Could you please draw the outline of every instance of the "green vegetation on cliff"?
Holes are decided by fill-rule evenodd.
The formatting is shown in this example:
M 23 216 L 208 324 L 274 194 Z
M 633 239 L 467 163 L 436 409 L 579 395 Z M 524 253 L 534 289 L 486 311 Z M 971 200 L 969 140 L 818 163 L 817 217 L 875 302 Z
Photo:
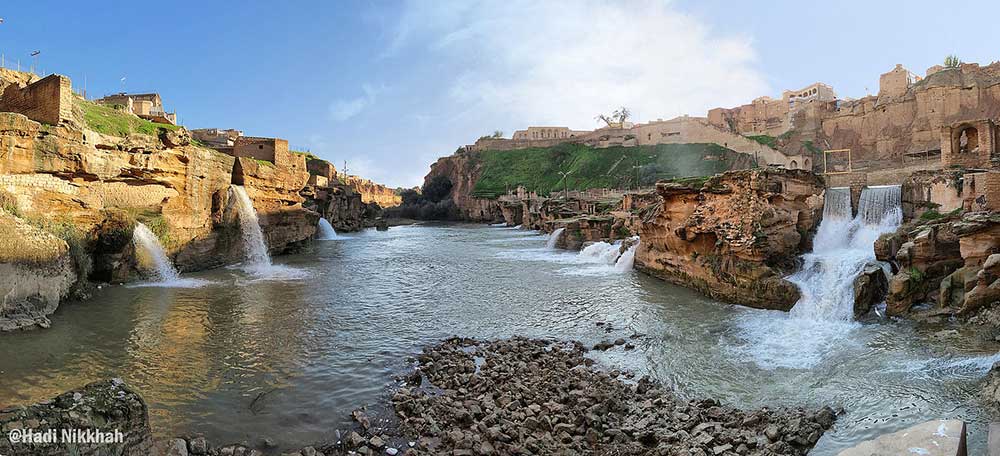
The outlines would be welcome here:
M 544 195 L 563 190 L 561 171 L 569 173 L 566 185 L 570 190 L 582 190 L 592 188 L 626 188 L 634 186 L 637 178 L 640 186 L 649 186 L 659 180 L 712 175 L 723 171 L 748 167 L 751 158 L 714 144 L 664 144 L 652 146 L 594 148 L 577 144 L 564 143 L 553 147 L 500 151 L 481 151 L 477 155 L 482 164 L 482 171 L 472 194 L 484 198 L 494 198 L 520 185 Z
M 90 101 L 77 98 L 76 105 L 82 110 L 84 123 L 90 129 L 103 134 L 122 137 L 135 133 L 157 136 L 160 128 L 175 130 L 180 126 L 155 123 L 116 109 L 112 107 L 98 104 Z

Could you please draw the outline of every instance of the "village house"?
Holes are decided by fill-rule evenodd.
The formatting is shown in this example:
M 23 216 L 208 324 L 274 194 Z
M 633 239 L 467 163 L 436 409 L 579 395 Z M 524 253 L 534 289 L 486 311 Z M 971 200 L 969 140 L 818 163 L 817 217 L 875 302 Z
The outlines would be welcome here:
M 158 93 L 127 94 L 123 92 L 117 94 L 106 96 L 95 101 L 100 104 L 123 107 L 126 111 L 153 122 L 175 125 L 177 121 L 175 112 L 166 112 L 163 106 L 162 99 Z
M 241 130 L 232 129 L 204 128 L 191 130 L 192 137 L 206 146 L 214 149 L 227 148 L 233 148 L 238 138 L 244 135 Z

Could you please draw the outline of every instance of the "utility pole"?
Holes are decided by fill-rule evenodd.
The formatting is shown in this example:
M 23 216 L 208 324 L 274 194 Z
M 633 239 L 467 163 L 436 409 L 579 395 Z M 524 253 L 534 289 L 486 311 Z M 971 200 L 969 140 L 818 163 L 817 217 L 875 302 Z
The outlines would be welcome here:
M 568 172 L 558 171 L 558 175 L 559 173 L 562 177 L 562 179 L 564 186 L 564 193 L 563 198 L 564 200 L 568 199 L 568 181 L 567 176 L 571 174 L 573 172 Z
M 40 52 L 40 50 L 36 50 L 32 52 L 31 51 L 30 55 L 32 58 L 31 70 L 30 72 L 34 74 L 36 74 L 36 70 L 38 69 L 38 60 Z

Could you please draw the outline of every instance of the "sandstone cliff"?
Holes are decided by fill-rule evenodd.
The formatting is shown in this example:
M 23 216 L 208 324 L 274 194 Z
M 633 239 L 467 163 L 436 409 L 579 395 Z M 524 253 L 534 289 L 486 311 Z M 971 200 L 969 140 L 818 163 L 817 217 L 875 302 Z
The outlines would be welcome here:
M 348 176 L 345 183 L 360 194 L 361 198 L 364 203 L 377 203 L 381 208 L 386 208 L 398 206 L 401 202 L 401 197 L 395 190 L 367 179 L 356 176 Z
M 445 176 L 452 184 L 450 196 L 458 210 L 462 220 L 480 222 L 494 222 L 502 220 L 503 216 L 497 201 L 493 199 L 480 198 L 473 196 L 474 189 L 482 171 L 482 163 L 475 158 L 475 153 L 471 152 L 460 151 L 453 155 L 440 158 L 431 166 L 431 170 L 425 178 L 425 185 L 438 176 Z
M 800 296 L 797 287 L 781 277 L 797 265 L 797 256 L 809 249 L 809 235 L 818 225 L 821 216 L 823 183 L 819 177 L 809 171 L 777 169 L 755 169 L 729 172 L 710 178 L 700 187 L 675 183 L 658 183 L 657 192 L 663 201 L 645 215 L 639 230 L 641 242 L 635 256 L 635 266 L 638 270 L 677 284 L 697 289 L 714 298 L 758 308 L 789 310 Z

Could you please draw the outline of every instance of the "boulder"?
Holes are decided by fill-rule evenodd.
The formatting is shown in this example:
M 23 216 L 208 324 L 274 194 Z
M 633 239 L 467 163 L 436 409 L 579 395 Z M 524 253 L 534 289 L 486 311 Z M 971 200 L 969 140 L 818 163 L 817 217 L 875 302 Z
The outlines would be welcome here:
M 882 302 L 888 292 L 888 280 L 885 272 L 881 264 L 872 262 L 866 265 L 862 273 L 854 280 L 854 314 L 855 318 L 861 317 L 869 312 L 872 307 Z
M 910 455 L 933 456 L 966 456 L 966 427 L 964 422 L 960 420 L 933 420 L 894 433 L 883 435 L 875 439 L 864 442 L 852 448 L 840 452 L 838 456 L 887 456 Z

